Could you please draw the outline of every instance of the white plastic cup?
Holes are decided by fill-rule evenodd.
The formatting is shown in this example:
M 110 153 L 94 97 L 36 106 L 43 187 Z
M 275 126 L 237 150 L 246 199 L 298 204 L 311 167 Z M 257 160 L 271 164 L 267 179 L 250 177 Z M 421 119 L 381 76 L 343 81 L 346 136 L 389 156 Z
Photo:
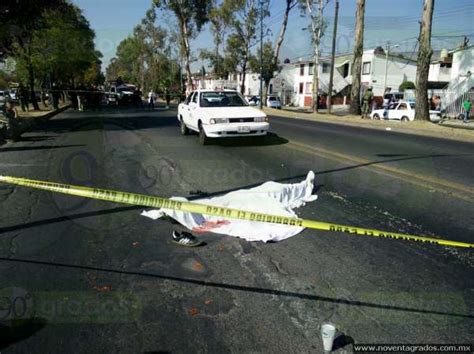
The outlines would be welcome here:
M 334 340 L 336 332 L 336 328 L 333 324 L 329 323 L 323 323 L 321 327 L 321 334 L 323 343 L 324 351 L 327 352 L 331 352 L 332 350 Z

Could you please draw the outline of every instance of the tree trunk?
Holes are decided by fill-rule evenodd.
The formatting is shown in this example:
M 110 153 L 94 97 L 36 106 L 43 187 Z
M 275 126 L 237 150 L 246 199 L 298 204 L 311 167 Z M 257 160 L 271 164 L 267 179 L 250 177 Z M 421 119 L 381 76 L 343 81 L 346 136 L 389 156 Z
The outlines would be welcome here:
M 242 71 L 242 75 L 240 89 L 242 95 L 245 95 L 245 82 L 247 67 L 249 54 L 249 50 L 248 46 L 249 46 L 250 39 L 248 36 L 246 43 L 247 43 L 247 47 L 243 57 L 242 66 L 241 64 Z
M 29 63 L 28 66 L 28 78 L 30 93 L 30 100 L 33 105 L 33 109 L 35 110 L 39 110 L 40 109 L 37 101 L 36 96 L 34 89 L 34 84 L 35 80 L 34 69 L 31 63 Z
M 247 61 L 245 58 L 244 61 L 242 65 L 242 73 L 241 80 L 240 91 L 242 95 L 245 95 L 245 83 L 246 75 L 247 65 Z
M 314 64 L 313 73 L 313 81 L 312 102 L 312 108 L 313 112 L 318 112 L 319 108 L 319 102 L 318 98 L 319 90 L 319 55 L 320 57 L 319 48 L 319 43 L 315 48 Z
M 288 19 L 291 9 L 298 3 L 293 0 L 286 0 L 286 6 L 283 21 L 280 30 L 278 38 L 275 46 L 273 58 L 273 61 L 275 65 L 277 64 L 279 55 L 284 38 L 288 22 Z
M 430 121 L 429 110 L 428 94 L 427 90 L 428 82 L 429 69 L 431 58 L 433 52 L 431 46 L 431 40 L 432 20 L 435 0 L 424 0 L 423 13 L 420 28 L 418 61 L 417 62 L 416 95 L 415 118 L 417 120 L 425 120 Z
M 332 47 L 330 76 L 328 88 L 327 107 L 327 111 L 330 115 L 332 111 L 333 82 L 334 78 L 335 59 L 336 41 L 337 32 L 338 18 L 339 4 L 339 0 L 336 0 L 335 7 L 335 14 L 333 32 Z
M 365 1 L 366 0 L 358 0 L 357 5 L 356 18 L 355 39 L 354 52 L 354 56 L 352 64 L 352 77 L 351 98 L 350 113 L 357 115 L 361 113 L 360 102 L 361 79 L 362 63 L 363 50 L 364 30 Z
M 217 76 L 220 71 L 219 68 L 220 63 L 219 60 L 219 49 L 220 45 L 219 40 L 216 40 L 215 55 L 215 62 L 214 71 L 214 75 Z
M 182 51 L 184 58 L 184 65 L 186 73 L 186 80 L 187 82 L 186 87 L 188 93 L 193 90 L 192 80 L 192 76 L 190 66 L 190 55 L 189 38 L 188 39 L 189 34 L 185 18 L 181 18 L 181 39 Z

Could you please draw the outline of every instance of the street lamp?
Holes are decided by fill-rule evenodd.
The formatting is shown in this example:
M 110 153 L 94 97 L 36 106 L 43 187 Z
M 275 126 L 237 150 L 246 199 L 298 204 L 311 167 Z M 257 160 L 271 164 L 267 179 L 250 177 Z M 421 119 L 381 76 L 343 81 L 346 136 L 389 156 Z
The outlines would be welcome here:
M 391 47 L 391 44 L 389 40 L 386 44 L 385 51 L 386 56 L 385 57 L 385 66 L 384 83 L 384 87 L 383 94 L 385 95 L 387 87 L 387 83 L 388 65 L 388 59 L 390 51 L 390 49 L 399 47 L 399 44 L 396 44 Z

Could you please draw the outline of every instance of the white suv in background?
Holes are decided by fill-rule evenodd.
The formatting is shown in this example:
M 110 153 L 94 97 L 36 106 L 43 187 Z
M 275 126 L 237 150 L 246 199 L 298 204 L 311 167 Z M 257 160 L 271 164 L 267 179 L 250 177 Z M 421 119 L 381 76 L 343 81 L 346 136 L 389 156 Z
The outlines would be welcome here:
M 281 109 L 282 107 L 282 105 L 279 97 L 271 95 L 267 97 L 267 107 L 272 108 Z

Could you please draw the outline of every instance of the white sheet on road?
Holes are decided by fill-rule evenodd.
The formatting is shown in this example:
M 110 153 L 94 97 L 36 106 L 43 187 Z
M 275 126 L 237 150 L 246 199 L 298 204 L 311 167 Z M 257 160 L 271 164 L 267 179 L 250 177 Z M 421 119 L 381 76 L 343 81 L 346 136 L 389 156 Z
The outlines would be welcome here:
M 317 199 L 317 195 L 312 195 L 315 175 L 311 170 L 304 181 L 293 184 L 284 184 L 273 182 L 267 182 L 255 188 L 234 191 L 219 197 L 197 199 L 192 201 L 197 203 L 217 206 L 290 217 L 297 217 L 295 209 Z M 195 233 L 210 232 L 244 238 L 249 241 L 280 241 L 300 233 L 305 228 L 294 226 L 266 223 L 235 219 L 228 219 L 217 216 L 211 216 L 187 212 L 164 209 L 144 211 L 141 214 L 156 220 L 166 214 Z M 174 197 L 170 199 L 188 201 L 182 197 Z

